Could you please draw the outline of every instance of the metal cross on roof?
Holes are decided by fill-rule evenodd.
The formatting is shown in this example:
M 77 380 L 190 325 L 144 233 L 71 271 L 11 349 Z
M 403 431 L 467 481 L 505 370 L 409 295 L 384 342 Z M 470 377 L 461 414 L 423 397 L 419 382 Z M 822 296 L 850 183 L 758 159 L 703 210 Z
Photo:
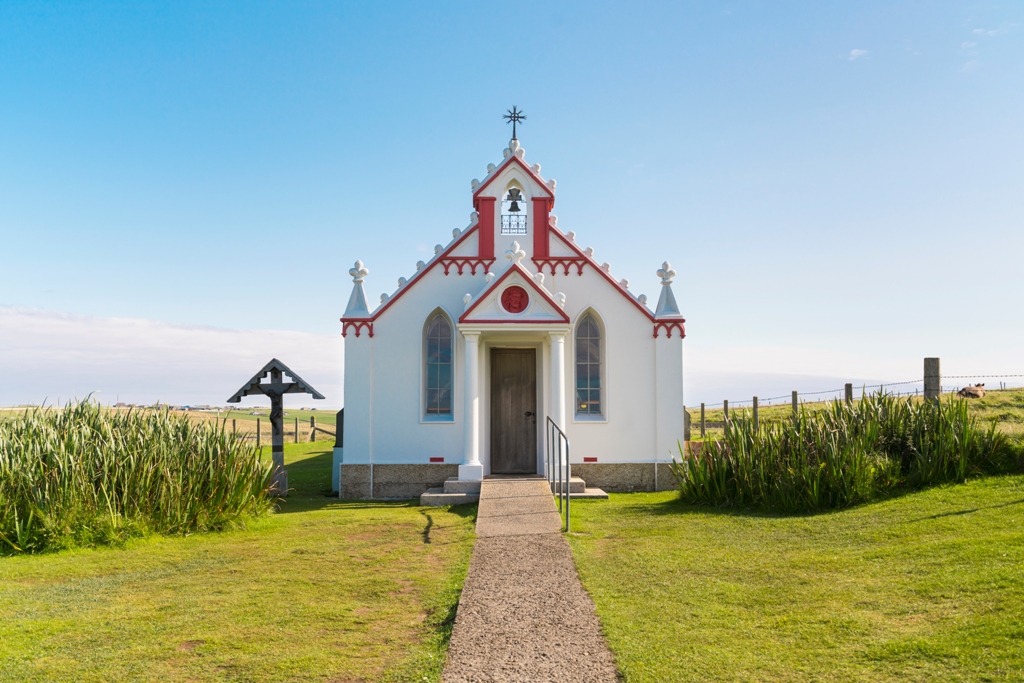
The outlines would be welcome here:
M 512 123 L 513 127 L 513 139 L 517 139 L 516 128 L 517 123 L 523 121 L 527 118 L 525 114 L 517 109 L 518 108 L 514 105 L 512 109 L 508 110 L 506 114 L 501 117 L 507 119 L 509 123 Z

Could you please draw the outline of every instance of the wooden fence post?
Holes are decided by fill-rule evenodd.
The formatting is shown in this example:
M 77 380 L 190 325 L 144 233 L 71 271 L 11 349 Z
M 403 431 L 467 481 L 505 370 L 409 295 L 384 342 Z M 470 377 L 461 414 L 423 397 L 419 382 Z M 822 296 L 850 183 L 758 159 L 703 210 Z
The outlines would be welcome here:
M 232 418 L 232 433 L 234 436 L 237 432 L 237 430 L 236 419 Z
M 758 397 L 754 395 L 753 400 L 753 418 L 754 428 L 756 432 L 759 427 L 759 404 Z
M 299 420 L 297 416 L 294 420 L 294 443 L 297 444 L 299 443 Z
M 941 385 L 940 362 L 940 358 L 924 358 L 924 396 L 925 400 L 937 401 L 941 392 Z
M 259 448 L 261 444 L 261 422 L 260 418 L 257 418 L 256 423 L 256 444 Z
M 729 420 L 728 409 L 728 400 L 723 400 L 723 414 L 724 416 L 723 421 L 726 428 L 728 427 Z
M 700 427 L 701 435 L 702 439 L 706 437 L 705 407 L 705 403 L 701 403 L 700 412 Z
M 853 398 L 853 383 L 846 383 L 844 389 L 845 399 L 848 404 L 852 404 Z
M 316 442 L 316 420 L 315 416 L 311 416 L 310 421 L 310 442 Z
M 792 406 L 794 417 L 798 415 L 799 410 L 798 399 L 798 391 L 792 391 Z

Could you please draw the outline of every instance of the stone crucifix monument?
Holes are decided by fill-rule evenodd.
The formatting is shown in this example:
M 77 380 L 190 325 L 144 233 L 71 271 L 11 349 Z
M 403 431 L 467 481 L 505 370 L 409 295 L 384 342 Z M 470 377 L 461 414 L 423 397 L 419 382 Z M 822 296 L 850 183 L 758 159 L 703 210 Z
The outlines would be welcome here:
M 283 395 L 289 393 L 307 393 L 320 400 L 326 398 L 276 358 L 270 361 L 226 402 L 231 403 L 239 403 L 244 396 L 259 394 L 268 396 L 271 400 L 270 420 L 272 431 L 272 452 L 273 472 L 270 489 L 271 493 L 281 496 L 287 495 L 288 485 L 287 473 L 284 466 L 283 444 L 284 440 L 283 427 Z M 283 375 L 287 375 L 291 382 L 284 382 Z M 271 380 L 267 383 L 261 382 L 269 375 Z

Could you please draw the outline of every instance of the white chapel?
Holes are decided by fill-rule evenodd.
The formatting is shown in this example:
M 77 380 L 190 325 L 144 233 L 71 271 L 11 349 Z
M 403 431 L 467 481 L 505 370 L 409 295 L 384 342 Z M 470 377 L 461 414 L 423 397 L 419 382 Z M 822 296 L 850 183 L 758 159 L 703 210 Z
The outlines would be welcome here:
M 514 136 L 499 163 L 488 165 L 485 178 L 472 181 L 472 219 L 465 229 L 454 229 L 448 245 L 437 245 L 430 261 L 422 262 L 371 310 L 365 293 L 370 271 L 358 260 L 350 271 L 354 285 L 341 322 L 344 341 L 344 407 L 334 459 L 334 486 L 342 498 L 412 498 L 452 481 L 471 482 L 493 475 L 544 475 L 548 461 L 545 434 L 549 419 L 568 437 L 572 474 L 608 492 L 670 489 L 674 482 L 668 466 L 684 435 L 683 358 L 684 321 L 671 288 L 674 272 L 666 261 L 659 270 L 660 295 L 653 311 L 644 295 L 633 294 L 626 279 L 615 280 L 608 263 L 598 263 L 591 248 L 578 247 L 574 231 L 562 232 L 555 217 L 556 182 L 542 177 L 540 164 L 531 164 Z

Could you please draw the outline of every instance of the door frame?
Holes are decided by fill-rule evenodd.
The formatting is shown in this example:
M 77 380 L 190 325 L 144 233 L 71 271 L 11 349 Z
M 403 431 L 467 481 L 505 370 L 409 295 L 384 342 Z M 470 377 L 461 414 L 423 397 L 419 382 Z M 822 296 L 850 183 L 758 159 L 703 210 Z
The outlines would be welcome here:
M 546 398 L 550 391 L 549 368 L 550 360 L 547 345 L 532 336 L 518 341 L 513 337 L 502 336 L 497 339 L 482 339 L 481 347 L 480 398 L 480 454 L 485 476 L 491 474 L 491 350 L 495 348 L 522 349 L 534 349 L 536 356 L 536 381 L 537 445 L 536 452 L 537 456 L 536 473 L 543 473 L 544 461 L 543 425 L 545 417 L 548 413 L 548 402 Z

